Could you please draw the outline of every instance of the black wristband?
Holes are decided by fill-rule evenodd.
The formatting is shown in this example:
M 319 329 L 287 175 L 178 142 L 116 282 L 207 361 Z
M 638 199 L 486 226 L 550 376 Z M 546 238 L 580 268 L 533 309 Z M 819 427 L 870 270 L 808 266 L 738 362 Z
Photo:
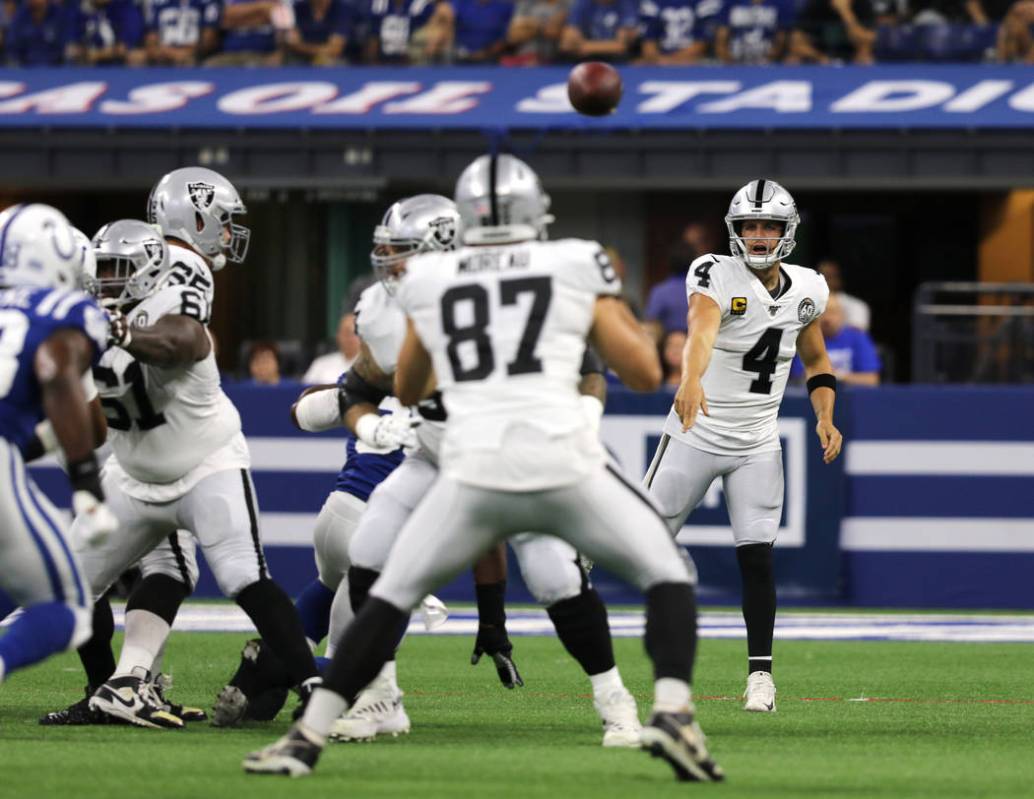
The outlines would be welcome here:
M 822 373 L 814 376 L 808 379 L 806 384 L 809 394 L 818 388 L 828 388 L 836 392 L 837 384 L 836 378 L 833 374 L 827 373 Z
M 24 446 L 21 451 L 23 462 L 29 463 L 42 457 L 46 453 L 44 445 L 38 435 L 34 434 L 30 440 Z
M 68 463 L 68 473 L 70 482 L 74 491 L 86 491 L 90 493 L 100 502 L 104 502 L 104 495 L 100 480 L 100 468 L 95 455 L 92 452 L 89 456 L 79 461 Z
M 506 580 L 500 582 L 481 585 L 475 585 L 475 590 L 480 624 L 497 625 L 503 628 L 506 619 L 505 610 L 505 600 Z

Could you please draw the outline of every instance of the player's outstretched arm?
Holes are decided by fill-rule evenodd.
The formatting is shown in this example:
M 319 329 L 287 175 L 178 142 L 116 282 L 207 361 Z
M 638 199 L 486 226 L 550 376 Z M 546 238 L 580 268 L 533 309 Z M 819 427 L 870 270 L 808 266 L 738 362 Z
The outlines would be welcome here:
M 817 318 L 801 330 L 797 340 L 797 349 L 803 363 L 810 397 L 817 419 L 816 431 L 823 449 L 823 458 L 825 463 L 830 463 L 838 456 L 842 448 L 843 436 L 833 423 L 833 417 L 836 388 L 836 381 Z
M 721 312 L 717 304 L 711 297 L 697 293 L 690 296 L 687 320 L 688 338 L 684 348 L 682 378 L 674 400 L 674 408 L 682 423 L 684 432 L 692 427 L 699 412 L 710 415 L 701 381 L 708 367 L 721 323 Z
M 59 445 L 65 453 L 69 477 L 73 490 L 73 508 L 77 516 L 83 516 L 82 534 L 88 543 L 99 543 L 118 527 L 118 521 L 104 503 L 99 467 L 94 453 L 95 431 L 82 383 L 82 375 L 90 366 L 94 345 L 78 330 L 66 329 L 53 333 L 38 347 L 34 360 L 34 368 L 41 390 L 43 409 Z
M 662 371 L 657 351 L 653 341 L 642 329 L 622 299 L 612 296 L 599 296 L 595 302 L 593 324 L 589 334 L 590 342 L 603 359 L 616 373 L 624 385 L 636 391 L 654 391 L 659 387 L 662 377 Z
M 433 393 L 434 377 L 432 360 L 430 355 L 416 333 L 412 320 L 407 318 L 407 332 L 399 355 L 394 384 L 395 395 L 403 405 L 411 406 L 416 404 Z
M 140 362 L 163 368 L 174 368 L 188 366 L 207 357 L 211 349 L 211 343 L 204 326 L 189 316 L 174 314 L 161 317 L 154 325 L 130 329 L 120 313 L 110 314 L 112 331 L 111 344 L 127 350 Z

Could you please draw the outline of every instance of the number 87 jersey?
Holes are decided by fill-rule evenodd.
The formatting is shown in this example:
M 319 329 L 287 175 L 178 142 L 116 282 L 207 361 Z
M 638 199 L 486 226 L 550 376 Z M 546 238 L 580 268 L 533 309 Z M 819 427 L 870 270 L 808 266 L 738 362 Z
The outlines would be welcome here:
M 529 241 L 499 246 L 465 247 L 455 252 L 423 254 L 410 259 L 396 295 L 432 360 L 448 417 L 441 453 L 442 470 L 461 482 L 488 488 L 517 491 L 538 490 L 576 482 L 594 465 L 603 465 L 604 453 L 585 416 L 578 392 L 581 364 L 598 296 L 620 294 L 621 284 L 599 243 L 569 239 L 554 241 Z M 518 452 L 541 438 L 568 442 L 563 458 L 553 458 L 546 443 L 538 454 L 525 461 Z
M 716 301 L 721 313 L 721 322 L 709 365 L 701 381 L 710 416 L 699 414 L 693 427 L 685 433 L 673 407 L 665 423 L 663 432 L 702 451 L 723 455 L 747 455 L 780 449 L 777 418 L 800 331 L 824 312 L 830 294 L 824 278 L 812 269 L 781 263 L 781 287 L 773 297 L 752 269 L 735 257 L 709 254 L 696 259 L 689 268 L 686 281 L 688 298 L 700 293 Z

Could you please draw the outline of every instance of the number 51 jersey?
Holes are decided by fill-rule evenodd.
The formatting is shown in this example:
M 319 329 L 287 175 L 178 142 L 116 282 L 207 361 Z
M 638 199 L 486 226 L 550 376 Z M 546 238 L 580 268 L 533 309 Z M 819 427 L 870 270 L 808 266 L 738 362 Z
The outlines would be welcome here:
M 824 277 L 809 268 L 783 263 L 781 267 L 781 292 L 774 298 L 751 268 L 731 256 L 707 254 L 693 261 L 686 278 L 687 295 L 702 294 L 716 301 L 722 315 L 712 357 L 701 382 L 710 415 L 698 414 L 693 427 L 685 433 L 673 407 L 664 425 L 665 434 L 711 454 L 742 456 L 780 449 L 777 418 L 800 330 L 824 312 L 830 294 Z
M 125 350 L 112 347 L 93 371 L 108 422 L 113 455 L 106 465 L 127 494 L 147 502 L 169 502 L 181 497 L 208 474 L 231 468 L 249 468 L 250 460 L 237 410 L 222 390 L 213 348 L 202 360 L 182 367 L 169 369 L 141 363 Z M 200 278 L 211 280 L 209 271 L 198 255 L 173 247 L 174 269 L 166 284 L 134 308 L 126 317 L 132 326 L 151 326 L 160 318 L 169 314 L 186 315 L 206 325 L 210 316 L 211 288 L 200 284 Z
M 573 484 L 604 464 L 604 452 L 584 413 L 578 391 L 580 370 L 598 296 L 620 294 L 621 284 L 601 247 L 595 242 L 571 239 L 548 242 L 531 241 L 501 246 L 463 248 L 455 252 L 425 254 L 411 258 L 398 290 L 398 303 L 411 318 L 422 342 L 431 356 L 448 417 L 441 455 L 441 470 L 459 482 L 502 491 L 531 491 Z

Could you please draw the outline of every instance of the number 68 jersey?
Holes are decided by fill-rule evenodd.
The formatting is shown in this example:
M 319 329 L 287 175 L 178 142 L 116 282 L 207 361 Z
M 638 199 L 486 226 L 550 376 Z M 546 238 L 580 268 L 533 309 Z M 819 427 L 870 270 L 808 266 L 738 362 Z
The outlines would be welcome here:
M 800 330 L 824 313 L 829 294 L 825 278 L 809 268 L 782 263 L 780 292 L 773 298 L 752 269 L 731 256 L 707 254 L 696 259 L 690 267 L 686 282 L 688 298 L 700 293 L 714 299 L 722 314 L 712 358 L 701 382 L 710 415 L 698 414 L 693 427 L 685 433 L 673 407 L 664 425 L 664 433 L 707 453 L 726 455 L 747 455 L 780 449 L 777 418 Z

